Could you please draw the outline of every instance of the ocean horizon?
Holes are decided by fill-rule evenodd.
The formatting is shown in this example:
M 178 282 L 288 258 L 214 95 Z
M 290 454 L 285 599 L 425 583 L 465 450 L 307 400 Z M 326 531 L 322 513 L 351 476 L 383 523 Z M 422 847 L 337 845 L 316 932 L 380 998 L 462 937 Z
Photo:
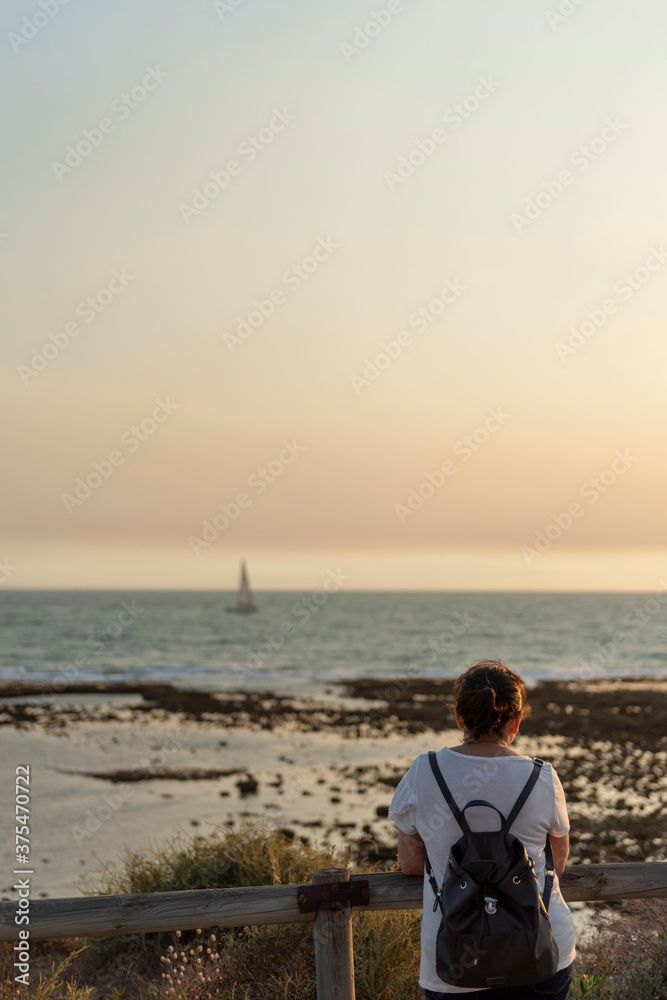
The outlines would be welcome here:
M 114 590 L 5 590 L 0 593 L 0 622 L 4 638 L 0 661 L 0 681 L 79 683 L 98 680 L 164 683 L 209 690 L 262 689 L 280 693 L 316 694 L 334 683 L 369 676 L 455 677 L 464 667 L 484 658 L 501 658 L 533 684 L 542 679 L 589 679 L 606 676 L 664 676 L 667 665 L 667 605 L 661 591 L 640 593 L 436 591 L 259 591 L 253 596 L 259 613 L 247 615 L 226 613 L 236 602 L 235 592 L 206 590 Z

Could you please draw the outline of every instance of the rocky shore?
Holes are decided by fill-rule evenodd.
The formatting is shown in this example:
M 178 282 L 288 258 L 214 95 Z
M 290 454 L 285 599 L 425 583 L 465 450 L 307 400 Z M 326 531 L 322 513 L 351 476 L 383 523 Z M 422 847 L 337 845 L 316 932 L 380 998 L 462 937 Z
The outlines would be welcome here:
M 416 752 L 457 740 L 452 725 L 452 680 L 369 678 L 332 686 L 322 700 L 277 696 L 269 692 L 209 692 L 179 689 L 167 684 L 100 683 L 72 685 L 62 692 L 26 684 L 7 684 L 0 688 L 0 733 L 44 734 L 66 743 L 86 736 L 111 751 L 102 760 L 79 765 L 80 752 L 52 765 L 65 780 L 87 782 L 86 787 L 144 788 L 153 796 L 172 800 L 202 788 L 198 802 L 225 804 L 227 823 L 239 816 L 274 817 L 295 835 L 348 843 L 358 864 L 392 861 L 395 857 L 395 831 L 385 816 L 393 789 Z M 571 861 L 576 862 L 664 860 L 667 843 L 667 681 L 634 678 L 543 682 L 528 692 L 533 713 L 524 721 L 515 748 L 551 760 L 564 783 L 572 825 Z M 174 729 L 186 734 L 198 759 L 190 764 L 179 757 L 128 762 L 115 747 L 138 732 L 165 733 Z M 202 807 L 202 823 L 215 813 Z M 197 816 L 197 809 L 191 800 L 188 816 Z
M 119 710 L 105 700 L 111 695 L 136 696 L 136 702 L 122 707 L 123 719 L 129 710 L 134 717 L 164 718 L 173 713 L 199 721 L 222 720 L 227 727 L 248 726 L 269 729 L 291 723 L 312 732 L 335 727 L 344 736 L 354 735 L 355 727 L 368 727 L 376 733 L 414 733 L 451 728 L 453 681 L 444 679 L 369 678 L 340 682 L 336 693 L 349 696 L 359 702 L 359 707 L 350 707 L 349 699 L 341 698 L 345 705 L 276 695 L 269 692 L 211 692 L 181 689 L 169 684 L 141 684 L 104 682 L 70 685 L 61 693 L 56 689 L 24 683 L 0 684 L 0 725 L 26 725 L 63 726 L 70 722 L 103 722 L 119 718 Z M 543 681 L 528 692 L 532 714 L 522 722 L 522 734 L 538 737 L 553 735 L 589 743 L 596 740 L 629 741 L 648 750 L 657 749 L 661 740 L 667 740 L 667 682 L 652 678 L 602 679 L 591 681 Z M 79 695 L 100 696 L 94 702 L 76 702 Z

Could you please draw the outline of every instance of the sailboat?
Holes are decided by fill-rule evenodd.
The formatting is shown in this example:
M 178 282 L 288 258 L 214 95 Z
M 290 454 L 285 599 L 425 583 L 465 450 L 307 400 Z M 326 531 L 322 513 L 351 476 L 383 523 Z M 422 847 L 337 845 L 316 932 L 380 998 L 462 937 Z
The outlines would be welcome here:
M 252 595 L 248 581 L 247 571 L 245 561 L 241 561 L 241 571 L 240 584 L 238 593 L 237 604 L 226 609 L 229 612 L 244 613 L 249 613 L 259 611 L 253 602 Z

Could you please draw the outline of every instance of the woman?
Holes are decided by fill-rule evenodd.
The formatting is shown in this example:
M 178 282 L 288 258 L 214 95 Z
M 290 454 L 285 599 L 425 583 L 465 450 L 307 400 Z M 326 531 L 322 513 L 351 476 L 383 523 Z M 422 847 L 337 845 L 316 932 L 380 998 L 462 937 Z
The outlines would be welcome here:
M 569 825 L 563 789 L 557 775 L 548 763 L 541 768 L 538 779 L 510 831 L 523 842 L 529 857 L 533 859 L 540 889 L 544 886 L 546 862 L 545 849 L 547 834 L 551 845 L 556 876 L 547 910 L 559 952 L 558 970 L 552 978 L 529 986 L 465 989 L 443 982 L 436 973 L 435 945 L 441 917 L 440 909 L 434 909 L 434 894 L 424 872 L 424 843 L 438 886 L 442 885 L 451 846 L 463 835 L 450 810 L 446 808 L 426 754 L 419 755 L 399 784 L 390 805 L 390 815 L 398 828 L 399 861 L 404 875 L 424 875 L 420 984 L 425 990 L 426 1000 L 442 1000 L 443 994 L 464 993 L 473 1000 L 537 1000 L 548 996 L 554 1000 L 566 1000 L 570 989 L 575 946 L 573 919 L 560 891 L 558 877 L 563 873 L 569 849 Z M 469 669 L 457 679 L 454 690 L 456 723 L 463 732 L 462 746 L 440 749 L 435 758 L 459 808 L 474 799 L 485 799 L 507 816 L 533 770 L 533 761 L 509 748 L 522 721 L 530 712 L 523 680 L 500 661 L 484 660 Z M 490 809 L 475 806 L 465 813 L 472 829 L 488 829 Z

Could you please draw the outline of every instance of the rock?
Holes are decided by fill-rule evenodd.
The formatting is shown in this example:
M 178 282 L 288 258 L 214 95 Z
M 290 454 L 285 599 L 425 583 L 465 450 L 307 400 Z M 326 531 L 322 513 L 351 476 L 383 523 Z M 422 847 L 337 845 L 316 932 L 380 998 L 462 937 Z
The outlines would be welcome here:
M 241 796 L 244 797 L 248 795 L 254 794 L 257 792 L 259 783 L 256 779 L 249 775 L 248 775 L 246 779 L 242 779 L 237 782 L 236 786 L 239 790 Z

